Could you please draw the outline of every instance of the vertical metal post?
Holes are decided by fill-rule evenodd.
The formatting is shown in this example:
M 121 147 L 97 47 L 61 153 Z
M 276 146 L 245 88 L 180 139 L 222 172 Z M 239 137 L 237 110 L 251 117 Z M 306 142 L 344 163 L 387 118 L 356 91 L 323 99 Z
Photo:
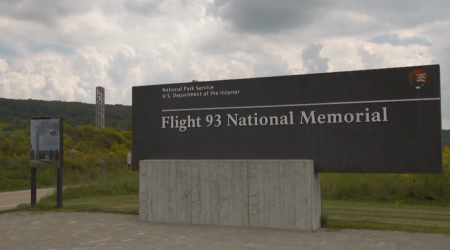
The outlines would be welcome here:
M 59 167 L 57 169 L 57 208 L 62 208 L 62 175 L 62 169 L 63 168 Z
M 37 194 L 36 196 L 37 190 L 37 177 L 36 175 L 37 171 L 35 167 L 32 167 L 31 170 L 31 205 L 32 207 L 36 206 Z
M 63 158 L 64 154 L 63 147 L 64 140 L 63 139 L 63 119 L 61 116 L 59 119 L 59 136 L 60 140 L 59 153 L 59 165 L 57 169 L 57 208 L 62 208 L 63 192 Z

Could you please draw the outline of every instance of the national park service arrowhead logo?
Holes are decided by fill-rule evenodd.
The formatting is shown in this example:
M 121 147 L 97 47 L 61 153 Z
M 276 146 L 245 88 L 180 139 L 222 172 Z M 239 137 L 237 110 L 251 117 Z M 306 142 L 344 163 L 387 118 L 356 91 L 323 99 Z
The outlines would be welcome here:
M 48 132 L 48 136 L 51 137 L 58 137 L 58 131 L 56 130 L 49 130 Z
M 409 72 L 409 77 L 411 85 L 415 87 L 416 89 L 420 90 L 427 82 L 428 77 L 428 73 L 421 69 L 417 69 L 410 73 Z

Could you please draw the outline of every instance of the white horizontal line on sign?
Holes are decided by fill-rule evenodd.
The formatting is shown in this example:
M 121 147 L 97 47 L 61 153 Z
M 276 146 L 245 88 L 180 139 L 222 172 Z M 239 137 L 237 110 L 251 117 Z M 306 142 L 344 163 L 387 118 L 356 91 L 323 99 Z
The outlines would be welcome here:
M 313 106 L 334 105 L 357 104 L 370 103 L 374 103 L 397 102 L 406 102 L 423 101 L 427 101 L 440 100 L 440 98 L 416 98 L 412 99 L 405 99 L 383 100 L 362 101 L 344 102 L 339 102 L 317 103 L 295 104 L 273 105 L 251 106 L 247 106 L 225 107 L 220 107 L 200 108 L 178 109 L 165 109 L 161 111 L 163 112 L 189 111 L 214 110 L 237 109 L 246 109 L 263 108 L 267 108 L 290 107 Z

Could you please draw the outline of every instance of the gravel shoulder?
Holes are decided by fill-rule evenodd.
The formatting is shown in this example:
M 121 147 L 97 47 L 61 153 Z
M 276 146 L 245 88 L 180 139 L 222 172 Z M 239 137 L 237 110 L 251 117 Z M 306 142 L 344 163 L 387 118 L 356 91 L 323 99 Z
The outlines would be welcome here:
M 138 221 L 138 216 L 117 214 L 78 212 L 17 212 L 13 213 L 0 214 L 0 249 L 89 249 L 225 249 L 326 249 L 340 250 L 363 249 L 442 249 L 448 250 L 450 245 L 450 236 L 437 234 L 363 230 L 337 230 L 321 229 L 314 232 L 307 232 L 269 229 L 208 226 L 176 225 L 142 222 Z

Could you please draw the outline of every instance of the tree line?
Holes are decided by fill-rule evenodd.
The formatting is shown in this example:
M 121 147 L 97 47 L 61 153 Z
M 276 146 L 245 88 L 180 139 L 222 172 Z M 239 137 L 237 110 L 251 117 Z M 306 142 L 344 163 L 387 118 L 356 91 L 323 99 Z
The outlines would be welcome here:
M 30 123 L 30 119 L 36 117 L 54 117 L 59 116 L 63 117 L 64 122 L 74 127 L 81 125 L 91 125 L 95 126 L 95 104 L 91 104 L 78 102 L 48 101 L 28 99 L 29 100 L 19 100 L 0 98 L 0 129 L 3 131 L 13 131 L 17 129 L 25 129 Z M 131 106 L 120 105 L 105 105 L 105 126 L 121 130 L 131 130 L 131 116 L 132 110 Z

